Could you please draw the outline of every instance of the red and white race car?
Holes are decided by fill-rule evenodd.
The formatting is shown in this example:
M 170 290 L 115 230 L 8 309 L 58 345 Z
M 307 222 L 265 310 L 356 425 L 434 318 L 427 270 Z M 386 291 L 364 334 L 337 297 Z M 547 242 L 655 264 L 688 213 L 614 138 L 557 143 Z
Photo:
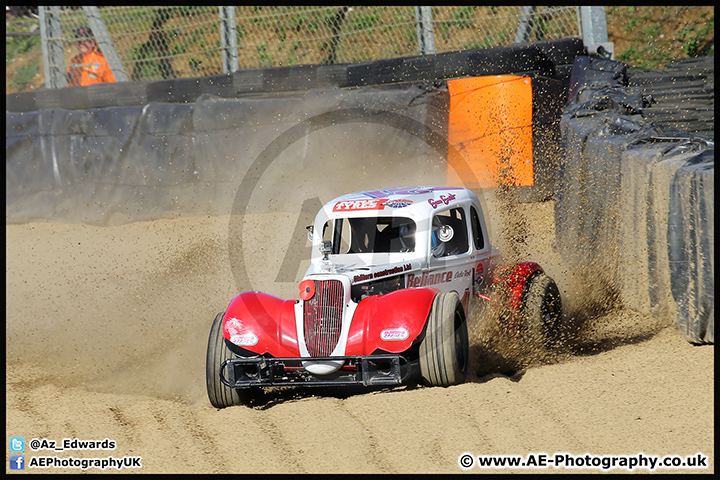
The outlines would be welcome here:
M 432 386 L 448 386 L 466 381 L 469 365 L 467 314 L 470 308 L 492 306 L 504 332 L 515 334 L 525 328 L 538 328 L 549 342 L 557 332 L 562 311 L 560 295 L 556 284 L 537 263 L 502 264 L 498 250 L 490 244 L 480 202 L 471 190 L 454 187 L 410 187 L 358 192 L 336 198 L 321 208 L 308 232 L 313 251 L 311 265 L 299 286 L 299 299 L 285 300 L 259 292 L 242 292 L 214 319 L 209 338 L 206 368 L 207 390 L 211 404 L 218 408 L 241 404 L 253 389 L 283 386 L 320 386 L 343 385 L 388 386 L 420 382 Z

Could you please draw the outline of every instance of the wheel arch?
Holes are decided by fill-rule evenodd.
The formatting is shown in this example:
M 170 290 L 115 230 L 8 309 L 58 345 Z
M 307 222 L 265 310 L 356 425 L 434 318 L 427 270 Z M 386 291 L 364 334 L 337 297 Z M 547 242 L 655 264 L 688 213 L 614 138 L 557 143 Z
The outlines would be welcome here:
M 248 351 L 258 354 L 269 354 L 275 357 L 290 357 L 299 356 L 294 309 L 295 301 L 282 299 L 265 293 L 251 291 L 242 293 L 236 296 L 230 303 L 223 319 L 223 336 L 227 341 L 229 348 L 239 351 Z
M 510 264 L 505 264 L 495 267 L 492 272 L 492 287 L 493 291 L 491 301 L 499 323 L 503 327 L 515 332 L 521 320 L 523 301 L 527 284 L 534 275 L 545 272 L 537 262 L 519 262 Z
M 368 355 L 378 349 L 392 353 L 400 353 L 409 349 L 416 340 L 422 335 L 435 297 L 441 290 L 431 287 L 398 290 L 384 295 L 375 295 L 365 298 L 359 303 L 352 320 L 348 336 L 346 348 L 346 355 Z M 406 337 L 403 331 L 407 332 Z

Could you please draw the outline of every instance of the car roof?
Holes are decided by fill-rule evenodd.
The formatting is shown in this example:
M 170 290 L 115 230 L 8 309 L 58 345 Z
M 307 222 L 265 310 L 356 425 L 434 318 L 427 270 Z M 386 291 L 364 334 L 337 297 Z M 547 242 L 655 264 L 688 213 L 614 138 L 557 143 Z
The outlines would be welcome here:
M 410 216 L 429 217 L 434 212 L 478 197 L 471 191 L 462 187 L 440 186 L 414 186 L 362 191 L 347 194 L 336 198 L 325 204 L 324 209 L 327 215 L 362 214 L 369 216 L 404 215 Z

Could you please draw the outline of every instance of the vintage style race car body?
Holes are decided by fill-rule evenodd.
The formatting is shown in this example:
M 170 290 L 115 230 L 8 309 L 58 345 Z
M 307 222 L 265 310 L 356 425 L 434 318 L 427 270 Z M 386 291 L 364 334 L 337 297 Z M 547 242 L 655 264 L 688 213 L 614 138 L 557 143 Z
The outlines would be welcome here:
M 207 358 L 207 388 L 211 403 L 218 408 L 242 403 L 246 393 L 252 389 L 282 386 L 363 385 L 396 385 L 420 381 L 428 385 L 448 386 L 465 381 L 469 366 L 467 312 L 479 306 L 494 305 L 504 329 L 512 334 L 531 322 L 542 326 L 549 339 L 558 323 L 562 307 L 557 287 L 536 262 L 503 265 L 498 250 L 490 244 L 480 202 L 471 190 L 455 187 L 412 187 L 359 192 L 338 197 L 324 205 L 307 231 L 312 244 L 311 265 L 299 285 L 299 299 L 285 300 L 259 292 L 245 292 L 232 299 L 226 311 L 218 314 L 211 329 Z

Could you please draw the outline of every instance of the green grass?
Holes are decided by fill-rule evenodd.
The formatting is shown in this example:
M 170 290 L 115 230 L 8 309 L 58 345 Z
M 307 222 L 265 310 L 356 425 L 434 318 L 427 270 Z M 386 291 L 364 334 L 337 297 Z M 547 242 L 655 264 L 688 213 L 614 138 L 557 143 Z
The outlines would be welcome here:
M 28 36 L 14 36 L 6 37 L 6 69 L 14 59 L 22 55 L 35 49 L 41 50 L 41 39 L 40 35 L 32 35 Z M 17 91 L 24 91 L 39 71 L 39 64 L 24 64 L 19 66 L 15 74 L 9 79 L 6 74 L 6 80 L 13 89 Z
M 38 72 L 39 67 L 35 64 L 24 64 L 19 67 L 17 73 L 11 81 L 11 85 L 18 90 L 23 90 L 25 86 L 29 84 Z
M 26 53 L 33 49 L 41 48 L 41 38 L 39 34 L 35 35 L 23 36 L 14 36 L 6 37 L 6 65 L 19 55 Z
M 612 36 L 613 28 L 622 37 L 615 40 L 615 58 L 634 68 L 654 69 L 663 67 L 676 60 L 701 56 L 714 56 L 714 15 L 708 11 L 709 7 L 658 6 L 654 7 L 635 6 L 623 6 L 619 7 L 607 7 L 608 31 L 610 41 L 614 40 Z
M 474 24 L 472 19 L 475 13 L 477 6 L 462 6 L 452 15 L 452 19 L 456 26 L 460 28 L 471 28 Z

